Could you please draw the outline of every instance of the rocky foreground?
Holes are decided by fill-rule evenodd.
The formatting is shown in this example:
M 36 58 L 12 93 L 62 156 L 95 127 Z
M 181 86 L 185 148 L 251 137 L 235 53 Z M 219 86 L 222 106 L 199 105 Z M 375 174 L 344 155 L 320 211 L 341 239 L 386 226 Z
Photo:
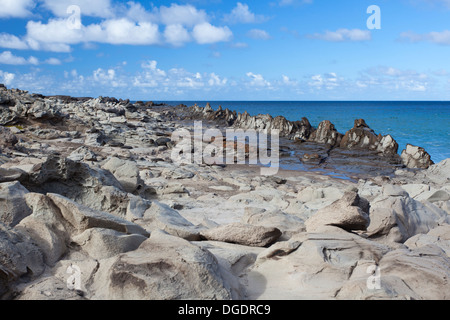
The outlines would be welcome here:
M 410 145 L 399 157 L 394 138 L 378 136 L 361 120 L 355 121 L 355 127 L 345 134 L 339 134 L 328 120 L 313 129 L 305 119 L 294 124 L 283 119 L 191 107 L 161 107 L 107 98 L 46 97 L 0 86 L 0 297 L 7 299 L 338 299 L 450 299 L 450 158 L 434 165 L 425 150 Z M 379 162 L 369 174 L 359 172 L 350 179 L 338 179 L 311 171 L 280 170 L 276 176 L 261 176 L 258 166 L 238 165 L 174 164 L 171 158 L 172 134 L 178 128 L 192 129 L 192 119 L 205 119 L 221 125 L 260 129 L 284 129 L 281 136 L 297 142 L 286 143 L 282 148 L 301 148 L 299 162 L 313 162 L 313 166 L 324 168 L 347 158 L 346 162 L 365 163 Z M 308 154 L 303 150 L 323 150 Z

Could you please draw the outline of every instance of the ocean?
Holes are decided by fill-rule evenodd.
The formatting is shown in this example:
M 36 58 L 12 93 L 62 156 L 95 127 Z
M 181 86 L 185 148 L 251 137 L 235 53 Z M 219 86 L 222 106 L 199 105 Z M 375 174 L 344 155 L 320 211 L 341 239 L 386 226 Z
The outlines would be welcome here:
M 247 111 L 250 115 L 269 114 L 274 117 L 280 115 L 292 121 L 300 120 L 304 117 L 308 118 L 312 126 L 317 127 L 322 120 L 330 120 L 335 126 L 338 131 L 344 134 L 353 127 L 355 119 L 365 119 L 367 124 L 378 134 L 385 135 L 389 134 L 399 143 L 399 154 L 404 149 L 408 143 L 414 145 L 422 147 L 430 154 L 433 161 L 437 163 L 450 157 L 450 102 L 441 102 L 435 101 L 427 102 L 417 101 L 413 102 L 389 101 L 378 102 L 356 101 L 338 101 L 334 102 L 324 101 L 303 102 L 299 101 L 168 101 L 161 101 L 167 104 L 172 105 L 184 104 L 190 106 L 196 104 L 203 107 L 209 102 L 214 110 L 221 106 L 241 113 Z

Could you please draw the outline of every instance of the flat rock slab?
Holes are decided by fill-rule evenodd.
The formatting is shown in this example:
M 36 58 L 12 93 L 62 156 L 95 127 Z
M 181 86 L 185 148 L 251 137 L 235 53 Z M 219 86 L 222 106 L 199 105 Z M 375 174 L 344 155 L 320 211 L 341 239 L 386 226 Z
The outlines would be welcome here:
M 234 223 L 203 231 L 200 234 L 202 238 L 213 241 L 219 241 L 244 245 L 246 246 L 263 247 L 270 245 L 279 239 L 283 232 L 276 228 L 270 228 L 239 223 Z

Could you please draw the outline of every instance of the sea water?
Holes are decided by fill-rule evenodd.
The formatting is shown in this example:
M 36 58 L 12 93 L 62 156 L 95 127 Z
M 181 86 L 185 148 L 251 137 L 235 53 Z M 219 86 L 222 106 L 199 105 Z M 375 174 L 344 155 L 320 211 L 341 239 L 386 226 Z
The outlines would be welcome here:
M 426 102 L 418 101 L 414 102 L 388 101 L 379 102 L 355 101 L 340 101 L 336 102 L 324 101 L 303 102 L 287 101 L 276 102 L 272 101 L 208 101 L 214 110 L 221 106 L 241 113 L 247 111 L 250 115 L 269 114 L 275 117 L 281 115 L 291 121 L 301 120 L 302 117 L 307 117 L 313 127 L 317 127 L 322 120 L 330 120 L 335 126 L 338 131 L 344 134 L 353 127 L 355 119 L 365 119 L 367 124 L 378 134 L 385 135 L 389 134 L 399 143 L 399 154 L 409 144 L 422 147 L 430 154 L 433 161 L 437 163 L 450 157 L 450 102 Z M 207 101 L 164 101 L 170 105 L 184 104 L 190 106 L 196 104 L 202 107 L 206 106 Z

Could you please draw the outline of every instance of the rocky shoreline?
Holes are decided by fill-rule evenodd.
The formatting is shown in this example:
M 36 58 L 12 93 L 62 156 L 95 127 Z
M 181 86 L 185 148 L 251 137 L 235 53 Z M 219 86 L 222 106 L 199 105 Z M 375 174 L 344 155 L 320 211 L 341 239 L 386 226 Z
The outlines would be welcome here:
M 450 158 L 434 165 L 424 149 L 410 145 L 399 156 L 398 146 L 393 137 L 376 135 L 363 120 L 356 120 L 354 127 L 344 134 L 337 132 L 331 122 L 325 121 L 313 129 L 307 118 L 292 123 L 282 117 L 252 116 L 221 109 L 214 111 L 211 107 L 161 106 L 100 97 L 95 99 L 58 96 L 49 97 L 0 86 L 0 298 L 17 300 L 100 299 L 170 300 L 177 299 L 219 300 L 238 299 L 450 299 Z M 261 176 L 257 166 L 242 165 L 174 164 L 170 153 L 176 144 L 171 138 L 174 131 L 185 128 L 193 130 L 193 120 L 204 120 L 211 127 L 222 129 L 227 127 L 262 130 L 281 130 L 281 170 L 274 176 Z

